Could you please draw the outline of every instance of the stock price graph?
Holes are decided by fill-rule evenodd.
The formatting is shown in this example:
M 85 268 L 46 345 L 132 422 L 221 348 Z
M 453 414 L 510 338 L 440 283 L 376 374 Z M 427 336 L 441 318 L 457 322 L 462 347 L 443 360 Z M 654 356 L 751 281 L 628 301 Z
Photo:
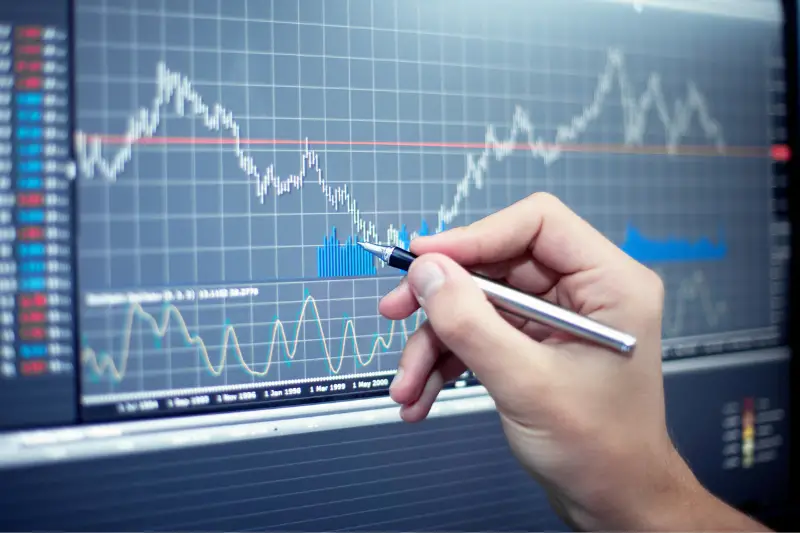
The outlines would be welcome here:
M 374 2 L 147 1 L 132 5 L 112 0 L 77 1 L 78 129 L 75 140 L 78 168 L 83 391 L 86 404 L 258 387 L 273 391 L 326 382 L 356 389 L 359 379 L 392 376 L 404 341 L 423 319 L 419 315 L 397 324 L 377 316 L 377 301 L 400 277 L 359 250 L 358 239 L 406 246 L 414 238 L 470 223 L 536 191 L 553 192 L 635 258 L 656 268 L 667 284 L 664 337 L 680 339 L 774 326 L 770 316 L 770 54 L 777 32 L 767 24 L 587 1 L 577 15 L 557 2 L 504 1 L 494 7 L 482 2 Z M 748 44 L 731 51 L 731 32 Z M 678 32 L 664 30 L 664 16 Z
M 172 333 L 186 346 L 200 354 L 198 367 L 214 378 L 227 374 L 232 364 L 241 374 L 259 378 L 267 378 L 271 381 L 304 380 L 321 375 L 350 375 L 364 371 L 379 370 L 376 357 L 381 352 L 397 347 L 392 345 L 403 341 L 421 324 L 422 314 L 417 312 L 411 319 L 392 322 L 386 334 L 376 333 L 365 352 L 361 350 L 355 320 L 343 314 L 339 336 L 331 335 L 323 320 L 317 300 L 306 291 L 299 305 L 300 311 L 295 319 L 284 322 L 278 317 L 267 327 L 263 328 L 267 333 L 266 342 L 262 342 L 264 354 L 249 358 L 244 355 L 240 335 L 227 319 L 221 328 L 222 342 L 218 353 L 211 353 L 203 337 L 192 333 L 180 306 L 166 301 L 158 313 L 149 313 L 141 303 L 132 302 L 125 306 L 122 330 L 122 351 L 117 360 L 111 353 L 97 353 L 89 346 L 84 352 L 83 363 L 94 376 L 121 381 L 125 379 L 134 345 L 133 334 L 138 327 L 151 334 L 156 351 L 161 351 Z M 291 372 L 291 365 L 301 352 L 301 345 L 310 341 L 321 348 L 320 358 L 314 357 L 313 352 L 318 351 L 317 346 L 313 346 L 311 354 L 305 352 L 300 372 Z M 308 370 L 313 361 L 318 361 L 317 369 Z M 348 353 L 352 354 L 351 364 L 346 364 Z M 259 305 L 251 300 L 246 306 Z M 250 338 L 248 345 L 253 346 L 255 341 Z M 259 293 L 251 288 L 245 292 Z

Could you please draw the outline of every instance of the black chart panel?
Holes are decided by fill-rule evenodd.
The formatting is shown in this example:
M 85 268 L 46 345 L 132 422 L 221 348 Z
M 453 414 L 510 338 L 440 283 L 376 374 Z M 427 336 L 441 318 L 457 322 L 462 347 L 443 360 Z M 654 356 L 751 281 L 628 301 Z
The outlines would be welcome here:
M 377 264 L 357 248 L 358 239 L 405 245 L 414 237 L 464 225 L 538 191 L 553 192 L 631 255 L 660 272 L 668 289 L 664 325 L 668 356 L 697 355 L 727 348 L 720 338 L 736 339 L 736 347 L 778 342 L 783 287 L 775 281 L 773 179 L 778 163 L 789 155 L 774 131 L 781 112 L 780 21 L 751 20 L 594 1 L 566 4 L 555 1 L 327 1 L 77 0 L 76 28 L 78 130 L 76 138 L 80 207 L 81 362 L 84 405 L 100 416 L 386 390 L 404 341 L 422 317 L 392 324 L 377 314 L 377 302 L 399 279 L 398 273 Z

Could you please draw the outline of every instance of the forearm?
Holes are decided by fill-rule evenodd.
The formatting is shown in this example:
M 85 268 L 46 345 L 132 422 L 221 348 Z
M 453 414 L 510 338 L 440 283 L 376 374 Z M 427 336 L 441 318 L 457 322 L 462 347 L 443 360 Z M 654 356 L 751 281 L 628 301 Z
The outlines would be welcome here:
M 696 530 L 709 531 L 743 531 L 747 532 L 770 531 L 768 528 L 726 504 L 706 491 L 704 496 L 698 497 L 698 502 L 690 515 L 691 523 L 687 522 L 684 528 L 692 527 Z M 682 522 L 677 522 L 669 528 L 674 529 L 681 527 Z
M 747 532 L 770 531 L 765 526 L 726 504 L 702 486 L 682 459 L 678 458 L 676 464 L 670 470 L 669 481 L 665 483 L 649 504 L 640 505 L 638 509 L 632 509 L 625 523 L 621 524 L 621 529 L 645 531 L 737 531 Z

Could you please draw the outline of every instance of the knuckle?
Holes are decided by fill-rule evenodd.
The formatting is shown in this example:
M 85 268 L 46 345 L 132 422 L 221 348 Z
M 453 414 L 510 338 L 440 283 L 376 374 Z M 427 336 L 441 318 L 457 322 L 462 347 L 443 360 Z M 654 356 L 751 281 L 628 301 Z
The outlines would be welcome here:
M 529 198 L 532 204 L 534 204 L 539 209 L 556 209 L 564 205 L 559 198 L 551 193 L 543 191 L 533 193 Z

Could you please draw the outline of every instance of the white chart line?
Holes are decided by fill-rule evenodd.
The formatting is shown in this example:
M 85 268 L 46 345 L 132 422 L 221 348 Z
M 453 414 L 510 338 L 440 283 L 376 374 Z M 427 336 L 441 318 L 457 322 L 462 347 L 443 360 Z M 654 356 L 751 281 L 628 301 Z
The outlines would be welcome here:
M 667 154 L 675 154 L 681 141 L 688 133 L 696 115 L 705 135 L 721 154 L 725 152 L 725 143 L 720 125 L 711 117 L 705 98 L 690 80 L 685 98 L 676 100 L 670 108 L 663 93 L 659 73 L 650 74 L 644 93 L 637 96 L 627 76 L 624 57 L 620 50 L 610 49 L 605 67 L 600 74 L 592 101 L 579 114 L 557 128 L 555 137 L 551 142 L 536 134 L 536 128 L 525 110 L 517 105 L 507 139 L 499 139 L 492 124 L 487 127 L 483 152 L 466 155 L 466 172 L 456 187 L 454 197 L 439 207 L 437 229 L 446 226 L 460 214 L 463 204 L 473 190 L 482 190 L 490 160 L 502 161 L 518 148 L 520 142 L 526 145 L 531 156 L 550 166 L 562 157 L 564 145 L 578 139 L 602 113 L 612 92 L 618 87 L 623 118 L 624 143 L 629 146 L 642 145 L 650 112 L 654 110 L 664 129 Z M 140 108 L 136 114 L 130 117 L 123 141 L 112 155 L 105 155 L 104 140 L 79 131 L 75 137 L 79 169 L 84 177 L 91 179 L 99 176 L 113 183 L 123 173 L 131 158 L 134 145 L 140 140 L 154 136 L 161 121 L 163 109 L 172 104 L 177 115 L 199 117 L 210 131 L 226 131 L 233 140 L 232 147 L 242 171 L 254 181 L 257 196 L 262 204 L 270 193 L 279 196 L 304 187 L 311 175 L 334 210 L 347 210 L 351 218 L 355 235 L 366 241 L 400 244 L 400 230 L 390 225 L 382 239 L 376 225 L 363 216 L 353 195 L 346 185 L 340 186 L 329 182 L 319 164 L 318 153 L 306 144 L 299 173 L 280 177 L 272 164 L 261 170 L 242 146 L 239 124 L 231 112 L 218 103 L 210 107 L 185 76 L 169 69 L 165 63 L 159 62 L 157 66 L 156 95 L 150 107 Z

